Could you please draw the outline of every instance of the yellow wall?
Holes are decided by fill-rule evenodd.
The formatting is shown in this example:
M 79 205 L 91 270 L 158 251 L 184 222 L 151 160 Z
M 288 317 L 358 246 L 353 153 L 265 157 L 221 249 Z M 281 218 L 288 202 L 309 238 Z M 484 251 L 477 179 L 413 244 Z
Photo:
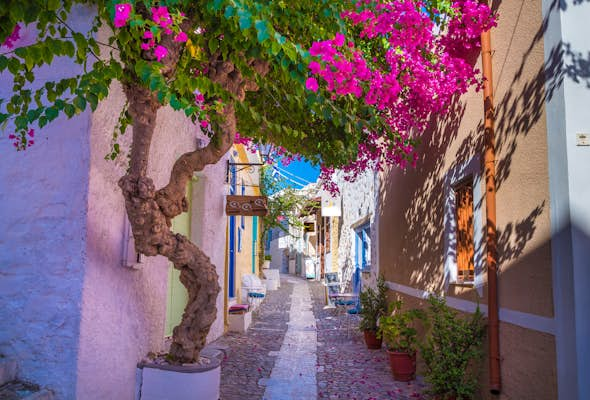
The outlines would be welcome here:
M 252 234 L 254 217 L 250 216 L 236 216 L 236 236 L 235 240 L 236 246 L 236 269 L 235 277 L 236 299 L 240 303 L 241 295 L 241 279 L 243 275 L 252 274 L 252 262 L 253 240 Z M 237 172 L 237 180 L 236 195 L 242 195 L 242 179 L 245 187 L 245 195 L 260 195 L 260 191 L 258 186 L 258 180 L 259 168 L 255 167 L 252 174 L 249 167 Z M 234 161 L 240 163 L 251 163 L 248 157 L 247 151 L 244 146 L 239 144 L 233 146 L 232 150 L 237 151 L 237 156 L 234 155 Z M 259 256 L 255 249 L 254 254 L 255 275 L 259 275 L 260 271 L 259 264 Z M 261 236 L 261 219 L 258 217 L 258 230 L 256 239 L 260 244 Z M 238 247 L 238 236 L 241 235 L 241 251 Z M 244 223 L 242 229 L 242 218 Z M 239 235 L 238 230 L 242 232 Z M 240 170 L 241 166 L 236 169 Z

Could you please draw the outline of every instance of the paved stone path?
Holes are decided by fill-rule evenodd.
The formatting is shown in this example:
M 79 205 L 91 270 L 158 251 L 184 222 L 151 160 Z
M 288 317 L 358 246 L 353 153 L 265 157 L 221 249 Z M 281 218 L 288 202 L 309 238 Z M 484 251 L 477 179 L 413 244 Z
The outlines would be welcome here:
M 300 400 L 323 399 L 384 400 L 388 399 L 407 400 L 423 399 L 421 393 L 424 387 L 420 380 L 408 383 L 393 381 L 385 350 L 368 350 L 356 326 L 357 320 L 325 308 L 325 288 L 318 282 L 308 282 L 302 279 L 283 275 L 281 279 L 281 287 L 276 291 L 268 292 L 265 300 L 255 313 L 252 325 L 246 334 L 227 333 L 217 343 L 228 347 L 228 354 L 222 365 L 221 400 Z
M 315 318 L 313 313 L 310 292 L 306 281 L 300 280 L 295 283 L 293 290 L 290 312 L 289 326 L 269 380 L 266 381 L 266 390 L 263 399 L 290 399 L 313 400 L 317 398 L 316 377 L 316 371 L 317 359 L 316 355 L 317 345 L 317 340 Z

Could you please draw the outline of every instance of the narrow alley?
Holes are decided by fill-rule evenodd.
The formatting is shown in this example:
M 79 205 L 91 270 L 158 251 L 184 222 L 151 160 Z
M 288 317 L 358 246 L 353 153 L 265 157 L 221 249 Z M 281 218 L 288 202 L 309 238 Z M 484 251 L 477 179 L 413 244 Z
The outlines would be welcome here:
M 227 353 L 222 365 L 221 400 L 263 399 L 267 400 L 310 399 L 349 399 L 353 400 L 410 399 L 420 399 L 424 386 L 420 379 L 409 383 L 396 382 L 392 378 L 385 349 L 368 351 L 356 326 L 357 322 L 354 316 L 336 313 L 334 309 L 325 308 L 325 288 L 321 283 L 283 275 L 280 289 L 268 293 L 267 297 L 255 314 L 252 324 L 246 334 L 228 333 L 218 340 L 216 345 L 225 348 Z

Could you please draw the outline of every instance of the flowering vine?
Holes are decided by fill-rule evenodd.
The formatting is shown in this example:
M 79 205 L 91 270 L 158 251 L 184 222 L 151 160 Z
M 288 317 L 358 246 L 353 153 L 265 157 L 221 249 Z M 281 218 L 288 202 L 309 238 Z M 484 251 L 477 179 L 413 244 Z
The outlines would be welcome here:
M 306 89 L 315 92 L 322 87 L 335 98 L 353 96 L 377 109 L 384 124 L 383 131 L 366 130 L 363 141 L 359 143 L 357 158 L 343 168 L 347 179 L 352 179 L 367 168 L 383 169 L 387 165 L 415 165 L 418 156 L 415 147 L 417 140 L 433 115 L 444 115 L 455 96 L 464 93 L 474 84 L 478 90 L 481 83 L 477 76 L 478 72 L 465 60 L 470 50 L 477 47 L 480 34 L 496 25 L 496 19 L 487 5 L 471 0 L 456 0 L 443 12 L 420 0 L 399 0 L 394 2 L 382 0 L 358 1 L 355 9 L 342 14 L 359 33 L 356 38 L 348 38 L 338 32 L 332 40 L 314 42 L 309 51 L 313 59 L 308 65 L 311 76 L 306 81 Z M 323 166 L 321 176 L 327 189 L 333 192 L 338 191 L 331 179 L 333 168 Z M 371 46 L 367 52 L 367 41 L 371 41 Z

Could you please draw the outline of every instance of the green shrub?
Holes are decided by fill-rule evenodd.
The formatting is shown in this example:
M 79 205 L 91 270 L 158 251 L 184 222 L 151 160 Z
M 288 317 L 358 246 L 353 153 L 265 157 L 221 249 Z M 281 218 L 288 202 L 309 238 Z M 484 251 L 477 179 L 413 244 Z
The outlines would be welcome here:
M 272 260 L 272 256 L 270 255 L 265 255 L 264 258 L 265 261 L 270 261 Z
M 379 327 L 378 336 L 383 338 L 388 349 L 392 351 L 403 352 L 410 354 L 414 354 L 417 347 L 417 331 L 415 326 L 415 322 L 424 318 L 423 310 L 413 309 L 405 311 L 401 311 L 403 302 L 398 300 L 390 304 L 389 314 L 380 317 L 379 322 Z
M 457 312 L 449 308 L 443 298 L 431 296 L 427 313 L 429 321 L 430 329 L 425 342 L 420 349 L 427 368 L 425 378 L 430 386 L 429 393 L 442 399 L 452 398 L 461 399 L 472 399 L 477 389 L 478 364 L 482 357 L 482 344 L 485 332 L 483 320 L 483 316 L 478 307 L 475 313 L 469 317 L 463 318 L 459 317 Z
M 360 318 L 359 329 L 362 331 L 372 331 L 376 332 L 379 318 L 387 311 L 387 300 L 386 296 L 387 288 L 385 284 L 385 281 L 381 275 L 377 281 L 377 290 L 373 290 L 371 287 L 367 288 L 361 292 L 359 298 L 361 307 L 359 312 Z

